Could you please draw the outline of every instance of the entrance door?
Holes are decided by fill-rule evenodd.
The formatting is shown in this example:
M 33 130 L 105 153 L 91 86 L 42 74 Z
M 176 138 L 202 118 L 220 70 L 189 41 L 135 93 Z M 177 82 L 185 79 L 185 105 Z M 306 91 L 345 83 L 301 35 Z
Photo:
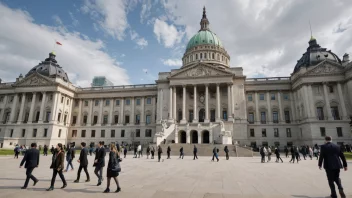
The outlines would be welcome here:
M 196 131 L 192 131 L 192 142 L 190 143 L 194 144 L 198 144 L 198 132 Z
M 211 114 L 210 118 L 210 122 L 215 122 L 215 109 L 212 109 L 210 112 L 210 116 Z
M 202 141 L 202 143 L 207 144 L 211 143 L 209 141 L 209 135 L 210 137 L 209 131 L 203 131 L 202 136 L 203 143 Z
M 205 116 L 205 110 L 204 109 L 200 109 L 199 114 L 199 122 L 204 122 Z
M 186 138 L 187 140 L 186 133 L 187 132 L 181 131 L 180 134 L 180 141 L 178 142 L 182 143 L 186 143 Z

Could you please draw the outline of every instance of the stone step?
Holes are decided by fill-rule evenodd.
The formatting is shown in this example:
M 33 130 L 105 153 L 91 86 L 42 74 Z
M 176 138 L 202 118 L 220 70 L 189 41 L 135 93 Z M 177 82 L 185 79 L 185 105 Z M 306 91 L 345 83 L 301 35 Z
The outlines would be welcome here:
M 167 147 L 170 146 L 171 150 L 171 155 L 177 156 L 181 155 L 179 151 L 181 147 L 183 147 L 184 155 L 187 156 L 193 156 L 193 152 L 194 144 L 162 144 L 160 145 L 163 151 L 163 154 L 166 154 L 167 150 Z M 213 149 L 215 145 L 219 150 L 219 155 L 221 156 L 225 156 L 224 148 L 226 145 L 210 144 L 196 144 L 197 150 L 198 150 L 197 155 L 200 156 L 212 156 L 213 154 Z M 238 156 L 237 155 L 235 151 L 235 146 L 233 145 L 227 145 L 228 146 L 229 152 L 229 156 L 234 157 Z

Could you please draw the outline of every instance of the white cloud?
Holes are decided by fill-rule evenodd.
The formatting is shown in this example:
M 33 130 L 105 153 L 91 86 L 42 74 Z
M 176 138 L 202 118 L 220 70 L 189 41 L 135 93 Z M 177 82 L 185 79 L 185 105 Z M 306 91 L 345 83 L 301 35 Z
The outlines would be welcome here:
M 75 17 L 72 12 L 69 12 L 70 17 L 72 21 L 72 25 L 76 27 L 77 26 L 79 25 L 79 22 Z
M 151 15 L 151 11 L 152 5 L 151 0 L 145 0 L 145 1 L 142 5 L 142 9 L 140 13 L 140 23 L 144 23 L 145 20 Z
M 148 69 L 144 69 L 142 70 L 144 73 L 148 73 Z
M 130 34 L 131 40 L 135 42 L 136 43 L 138 48 L 142 49 L 147 46 L 148 46 L 148 41 L 144 38 L 139 36 L 139 34 L 133 30 L 130 30 Z
M 182 66 L 182 60 L 180 59 L 161 59 L 162 63 L 165 65 L 173 67 L 180 66 Z
M 104 44 L 101 40 L 93 41 L 78 32 L 59 31 L 56 27 L 35 24 L 33 19 L 25 12 L 20 10 L 13 10 L 0 3 L 0 30 L 0 60 L 1 64 L 0 71 L 1 78 L 5 81 L 13 81 L 21 73 L 26 74 L 32 68 L 47 57 L 52 48 L 56 38 L 60 42 L 64 45 L 56 47 L 57 61 L 69 75 L 70 81 L 80 86 L 89 86 L 93 77 L 99 75 L 105 76 L 109 79 L 116 85 L 129 84 L 129 79 L 126 71 L 119 66 L 116 60 L 104 52 Z
M 121 54 L 121 57 L 125 57 L 126 55 L 125 54 Z
M 147 40 L 143 38 L 140 38 L 136 40 L 136 44 L 141 48 L 142 48 L 142 49 L 148 45 L 148 41 Z
M 97 24 L 95 23 L 93 23 L 93 28 L 97 33 L 99 30 L 99 28 Z
M 126 5 L 127 3 L 123 0 L 85 0 L 83 5 L 81 9 L 83 13 L 89 13 L 91 17 L 106 33 L 114 38 L 119 40 L 123 40 L 125 36 L 125 31 L 129 26 L 127 19 L 127 11 Z
M 176 44 L 180 43 L 183 37 L 184 33 L 185 32 L 179 31 L 178 31 L 176 27 L 173 25 L 168 25 L 165 21 L 157 19 L 156 18 L 154 25 L 154 33 L 156 36 L 159 43 L 163 43 L 164 46 L 168 48 L 170 48 L 174 46 Z
M 63 23 L 61 19 L 58 15 L 53 15 L 52 18 L 55 22 L 57 25 L 63 25 Z

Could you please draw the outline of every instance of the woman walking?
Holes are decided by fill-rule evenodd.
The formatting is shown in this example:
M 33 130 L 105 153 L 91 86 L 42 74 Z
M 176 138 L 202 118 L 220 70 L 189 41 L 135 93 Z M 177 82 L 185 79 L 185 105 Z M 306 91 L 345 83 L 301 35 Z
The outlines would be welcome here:
M 155 159 L 154 158 L 155 149 L 154 146 L 152 146 L 151 151 L 151 159 Z
M 148 159 L 149 159 L 150 151 L 150 147 L 148 146 L 146 150 L 147 158 Z
M 107 170 L 107 187 L 104 192 L 105 193 L 109 193 L 110 191 L 110 186 L 111 178 L 113 178 L 117 186 L 117 190 L 115 192 L 117 193 L 121 191 L 117 177 L 118 176 L 121 169 L 120 170 L 116 169 L 116 167 L 120 167 L 119 164 L 120 158 L 119 154 L 120 155 L 114 143 L 111 143 L 110 148 L 109 158 Z
M 311 147 L 309 147 L 309 151 L 307 152 L 309 152 L 309 156 L 312 161 L 313 154 L 313 151 Z
M 55 180 L 58 173 L 63 183 L 63 186 L 60 188 L 63 189 L 67 186 L 67 183 L 64 177 L 63 173 L 65 156 L 64 152 L 65 152 L 61 143 L 58 143 L 56 147 L 56 152 L 54 152 L 52 159 L 52 163 L 50 167 L 52 170 L 53 168 L 53 173 L 51 182 L 51 186 L 47 189 L 45 190 L 50 191 L 54 190 L 54 189 Z

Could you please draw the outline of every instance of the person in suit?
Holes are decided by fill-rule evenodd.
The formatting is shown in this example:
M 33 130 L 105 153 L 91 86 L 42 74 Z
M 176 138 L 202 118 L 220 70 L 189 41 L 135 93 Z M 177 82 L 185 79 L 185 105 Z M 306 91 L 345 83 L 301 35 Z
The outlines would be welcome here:
M 229 151 L 227 146 L 225 146 L 224 149 L 224 151 L 226 155 L 226 160 L 229 160 Z
M 75 150 L 73 144 L 72 144 L 68 146 L 67 149 L 66 157 L 67 165 L 66 170 L 63 172 L 67 172 L 69 168 L 70 165 L 71 167 L 72 172 L 74 169 L 72 162 L 75 157 Z
M 55 150 L 54 146 L 52 145 L 51 149 L 50 150 L 53 155 L 55 151 Z
M 167 151 L 167 159 L 171 159 L 170 158 L 171 149 L 170 146 L 168 146 Z
M 32 179 L 34 182 L 33 186 L 35 186 L 38 182 L 39 180 L 32 175 L 34 168 L 38 167 L 39 163 L 39 158 L 40 154 L 38 150 L 35 148 L 37 148 L 37 144 L 36 143 L 32 143 L 31 145 L 31 149 L 28 150 L 22 160 L 20 164 L 20 168 L 22 167 L 25 162 L 26 174 L 26 178 L 25 183 L 23 187 L 20 188 L 22 189 L 26 189 L 28 185 L 29 181 L 29 179 Z
M 46 156 L 47 156 L 48 149 L 47 145 L 44 145 L 43 153 L 45 157 Z
M 108 160 L 107 175 L 107 187 L 104 193 L 109 193 L 110 191 L 110 186 L 111 178 L 113 178 L 117 186 L 117 190 L 115 192 L 117 193 L 121 191 L 117 177 L 119 174 L 119 172 L 115 170 L 113 170 L 114 165 L 116 165 L 113 163 L 120 163 L 119 157 L 120 153 L 116 147 L 114 143 L 113 142 L 110 146 L 109 161 Z
M 146 150 L 147 158 L 148 159 L 149 159 L 150 151 L 150 147 L 148 145 Z
M 63 183 L 63 186 L 60 188 L 63 189 L 67 187 L 67 183 L 63 174 L 64 164 L 65 156 L 65 152 L 62 144 L 60 143 L 58 143 L 56 147 L 56 151 L 53 155 L 52 159 L 52 163 L 50 167 L 52 170 L 53 168 L 53 173 L 51 181 L 51 186 L 47 189 L 45 190 L 49 191 L 53 191 L 54 189 L 54 188 L 55 180 L 58 173 Z
M 127 152 L 127 146 L 125 146 L 124 149 L 124 158 L 126 158 Z
M 197 148 L 195 144 L 194 147 L 193 152 L 194 156 L 194 160 L 197 159 L 198 159 L 197 154 Z
M 283 162 L 283 161 L 281 157 L 280 156 L 280 151 L 278 147 L 275 147 L 275 151 L 274 151 L 276 156 L 276 160 L 277 164 L 281 159 L 282 164 Z
M 344 198 L 346 197 L 341 183 L 341 179 L 339 177 L 340 171 L 343 167 L 346 172 L 347 170 L 347 164 L 346 159 L 339 146 L 333 143 L 332 142 L 332 137 L 328 136 L 324 138 L 326 142 L 325 144 L 321 146 L 321 153 L 319 157 L 318 165 L 320 170 L 321 170 L 323 164 L 324 169 L 325 169 L 330 189 L 331 189 L 331 197 L 333 198 L 337 198 L 334 182 L 337 184 L 339 191 L 341 197 Z M 341 162 L 342 159 L 342 164 Z
M 260 149 L 261 161 L 261 163 L 265 163 L 265 153 L 264 149 L 265 149 L 263 145 Z
M 215 147 L 214 146 L 213 152 L 213 156 L 211 161 L 214 161 L 214 158 L 218 159 L 217 160 L 218 163 L 219 161 L 218 155 L 217 152 L 218 154 L 218 149 Z
M 183 157 L 182 158 L 183 160 L 184 156 L 184 150 L 182 146 L 180 149 L 180 154 L 179 158 Z
M 152 146 L 151 151 L 151 159 L 155 159 L 154 158 L 155 149 L 154 146 Z
M 94 164 L 95 170 L 94 172 L 98 178 L 98 182 L 97 186 L 100 186 L 103 179 L 102 175 L 103 173 L 103 168 L 105 165 L 105 156 L 106 154 L 104 146 L 103 148 L 104 142 L 102 141 L 100 141 L 98 145 L 98 149 L 96 151 L 95 159 Z
M 294 164 L 295 160 L 295 157 L 296 159 L 295 154 L 295 150 L 293 145 L 290 150 L 291 154 L 291 160 L 289 161 L 290 163 L 293 162 Z M 297 158 L 298 160 L 298 157 Z M 298 161 L 297 162 L 298 164 Z
M 73 182 L 75 183 L 79 183 L 80 175 L 83 168 L 84 170 L 84 171 L 86 174 L 87 180 L 84 182 L 88 182 L 90 181 L 90 177 L 87 169 L 88 163 L 88 157 L 87 159 L 88 153 L 88 149 L 86 147 L 86 143 L 84 142 L 82 142 L 81 145 L 82 148 L 80 154 L 79 159 L 76 161 L 81 164 L 80 165 L 77 174 L 77 179 Z
M 162 149 L 159 144 L 158 149 L 158 162 L 160 162 L 162 151 Z

